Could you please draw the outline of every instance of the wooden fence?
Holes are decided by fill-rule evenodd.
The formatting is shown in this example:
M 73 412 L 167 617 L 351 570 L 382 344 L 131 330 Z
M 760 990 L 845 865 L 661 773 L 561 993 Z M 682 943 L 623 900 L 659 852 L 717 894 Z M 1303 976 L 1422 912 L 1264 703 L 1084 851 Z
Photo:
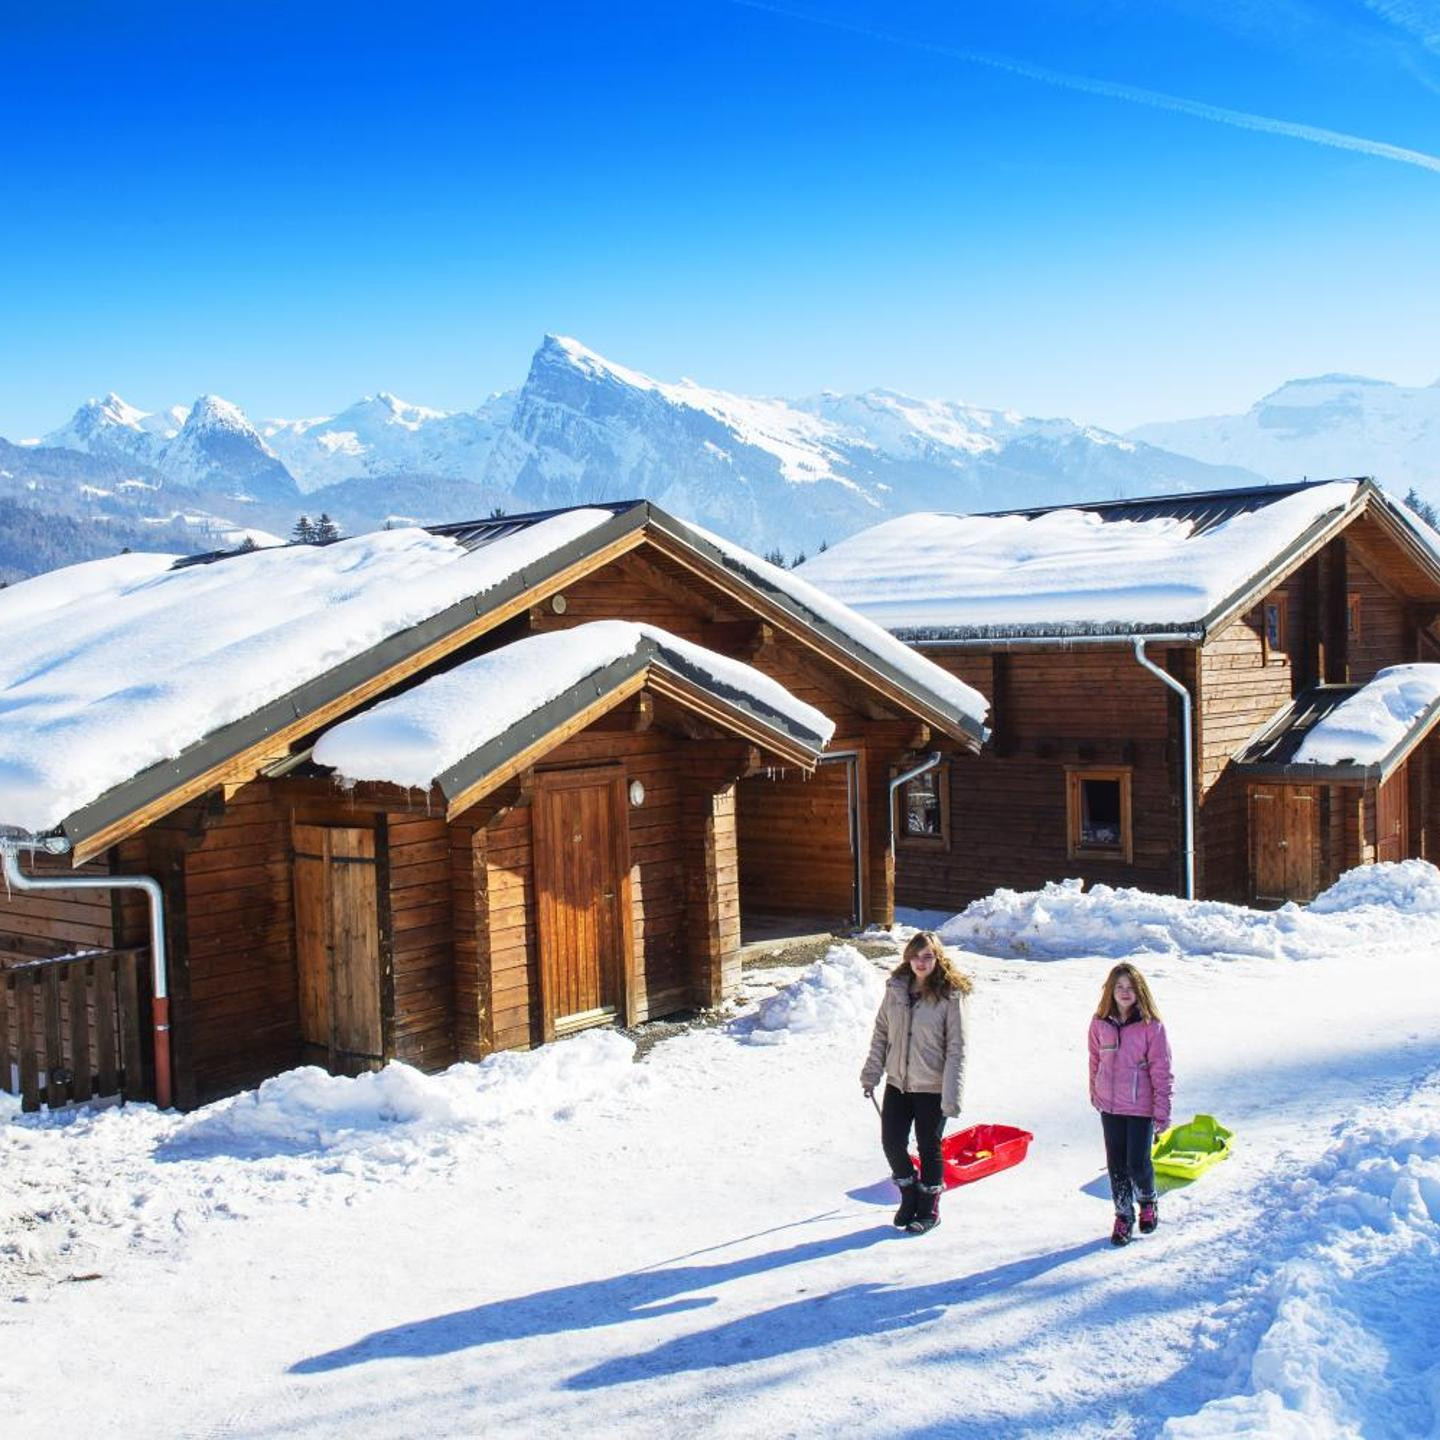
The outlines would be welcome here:
M 150 1096 L 141 1013 L 148 949 L 139 947 L 60 957 L 0 959 L 0 1090 L 22 1096 L 22 1109 L 31 1111 L 114 1094 L 130 1100 Z

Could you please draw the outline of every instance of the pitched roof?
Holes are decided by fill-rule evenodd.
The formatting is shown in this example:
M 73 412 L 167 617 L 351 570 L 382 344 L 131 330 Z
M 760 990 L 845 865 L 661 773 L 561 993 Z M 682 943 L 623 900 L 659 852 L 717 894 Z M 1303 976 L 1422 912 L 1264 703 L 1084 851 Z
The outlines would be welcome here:
M 1238 753 L 1234 760 L 1255 778 L 1272 778 L 1303 782 L 1383 780 L 1398 767 L 1440 720 L 1440 664 L 1414 663 L 1385 668 L 1364 685 L 1320 685 L 1305 690 Z
M 1297 563 L 1365 508 L 1377 516 L 1440 583 L 1440 537 L 1366 479 L 1271 486 L 969 515 L 921 514 L 898 518 L 843 541 L 802 565 L 799 573 L 911 643 L 1083 636 L 1178 635 L 1196 642 L 1244 603 L 1253 603 L 1255 589 Z
M 584 725 L 645 685 L 728 728 L 760 743 L 787 763 L 812 769 L 833 734 L 834 722 L 758 670 L 652 626 L 623 621 L 594 621 L 565 630 L 528 636 L 448 670 L 325 731 L 313 747 L 313 761 L 333 768 L 342 778 L 425 788 L 435 785 L 454 813 L 546 752 L 555 734 Z
M 858 615 L 762 560 L 640 502 L 562 510 L 451 526 L 378 532 L 325 547 L 283 546 L 187 565 L 159 556 L 122 556 L 43 575 L 0 592 L 0 712 L 0 822 L 38 832 L 62 827 L 81 853 L 95 853 L 143 813 L 164 813 L 260 744 L 281 745 L 351 711 L 553 592 L 640 544 L 654 545 L 778 622 L 942 731 L 978 745 L 986 707 L 982 698 Z

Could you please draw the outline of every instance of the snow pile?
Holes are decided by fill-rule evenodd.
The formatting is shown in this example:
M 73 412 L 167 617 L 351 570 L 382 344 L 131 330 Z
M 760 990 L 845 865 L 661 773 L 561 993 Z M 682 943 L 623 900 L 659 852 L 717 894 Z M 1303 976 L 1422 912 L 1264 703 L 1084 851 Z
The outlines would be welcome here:
M 1389 667 L 1378 672 L 1374 678 L 1313 726 L 1295 753 L 1295 763 L 1376 765 L 1382 762 L 1440 699 L 1440 663 L 1415 663 Z
M 762 714 L 776 714 L 823 746 L 834 732 L 834 722 L 753 667 L 692 644 L 656 627 L 615 620 L 589 622 L 564 631 L 529 636 L 463 664 L 326 731 L 314 747 L 314 758 L 349 780 L 387 781 L 402 786 L 424 788 L 461 760 L 614 661 L 633 654 L 648 640 L 660 645 L 659 663 L 687 668 L 740 695 Z
M 793 1034 L 840 1031 L 868 1027 L 874 1017 L 883 988 L 883 977 L 876 964 L 850 945 L 832 945 L 823 959 L 810 966 L 799 978 L 762 1002 L 754 1013 L 739 1018 L 730 1024 L 731 1033 L 749 1045 L 773 1045 L 783 1043 Z
M 1310 1176 L 1293 1183 L 1287 1202 L 1309 1242 L 1258 1286 L 1249 1303 L 1260 1312 L 1257 1344 L 1241 1356 L 1230 1383 L 1244 1386 L 1241 1393 L 1209 1402 L 1195 1414 L 1170 1420 L 1161 1433 L 1172 1440 L 1261 1435 L 1277 1437 L 1412 1436 L 1435 1433 L 1440 1414 L 1440 1348 L 1434 1336 L 1440 1309 L 1433 1282 L 1440 1262 L 1440 1084 L 1433 1079 L 1401 1106 L 1373 1121 L 1354 1126 Z M 1219 1334 L 1235 1331 L 1235 1315 L 1225 1312 L 1210 1323 Z
M 48 829 L 111 788 L 375 645 L 464 599 L 487 591 L 609 519 L 609 511 L 580 509 L 555 516 L 469 553 L 454 541 L 413 529 L 374 533 L 322 547 L 293 546 L 238 555 L 220 562 L 171 570 L 169 557 L 127 556 L 65 569 L 0 593 L 0 622 L 7 640 L 0 654 L 0 822 L 36 831 Z
M 1342 875 L 1335 884 L 1314 899 L 1307 908 L 1311 914 L 1336 914 L 1359 911 L 1371 907 L 1383 911 L 1428 915 L 1440 912 L 1440 871 L 1431 863 L 1417 858 L 1398 862 L 1385 862 L 1356 867 Z
M 300 1067 L 266 1081 L 256 1089 L 211 1106 L 182 1121 L 165 1148 L 171 1156 L 215 1154 L 257 1155 L 368 1151 L 383 1163 L 409 1165 L 418 1158 L 412 1147 L 387 1145 L 397 1132 L 414 1142 L 437 1130 L 503 1128 L 524 1117 L 569 1117 L 576 1105 L 611 1092 L 631 1078 L 635 1044 L 612 1030 L 591 1030 L 563 1043 L 528 1052 L 501 1052 L 481 1062 L 457 1064 L 439 1075 L 428 1075 L 400 1061 L 355 1077 L 333 1076 L 316 1066 Z
M 1216 901 L 1191 901 L 1134 889 L 1095 884 L 1087 892 L 1079 879 L 1047 883 L 1040 891 L 1020 892 L 1002 888 L 972 904 L 938 928 L 946 944 L 985 954 L 1046 960 L 1086 955 L 1119 958 L 1135 954 L 1299 959 L 1344 949 L 1360 940 L 1374 940 L 1378 928 L 1406 926 L 1406 916 L 1440 916 L 1440 871 L 1424 860 L 1364 866 L 1347 873 L 1305 909 L 1290 903 L 1271 913 Z M 1440 926 L 1433 922 L 1420 928 L 1428 939 L 1440 938 Z
M 1056 508 L 1035 516 L 916 513 L 880 524 L 831 547 L 799 567 L 803 577 L 888 630 L 908 634 L 1024 631 L 1032 629 L 1074 634 L 1097 628 L 1194 628 L 1318 520 L 1349 505 L 1357 489 L 1355 482 L 1333 482 L 1306 488 L 1193 535 L 1193 522 L 1167 516 L 1144 520 L 1105 519 L 1093 511 Z

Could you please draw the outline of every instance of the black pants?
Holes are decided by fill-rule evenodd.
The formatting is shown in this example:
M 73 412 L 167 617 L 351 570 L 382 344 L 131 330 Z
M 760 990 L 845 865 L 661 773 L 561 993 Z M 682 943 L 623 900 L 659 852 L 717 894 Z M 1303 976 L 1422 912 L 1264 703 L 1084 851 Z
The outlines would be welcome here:
M 887 1083 L 884 1093 L 882 1109 L 882 1145 L 893 1176 L 898 1179 L 914 1173 L 908 1149 L 910 1132 L 913 1125 L 920 1162 L 920 1177 L 923 1183 L 934 1186 L 941 1185 L 943 1174 L 941 1143 L 946 1118 L 941 1111 L 941 1097 L 939 1093 L 904 1092 Z
M 1155 1182 L 1152 1158 L 1153 1120 L 1149 1117 L 1127 1116 L 1101 1112 L 1107 1164 L 1116 1214 L 1134 1220 L 1134 1201 L 1146 1202 L 1155 1200 Z

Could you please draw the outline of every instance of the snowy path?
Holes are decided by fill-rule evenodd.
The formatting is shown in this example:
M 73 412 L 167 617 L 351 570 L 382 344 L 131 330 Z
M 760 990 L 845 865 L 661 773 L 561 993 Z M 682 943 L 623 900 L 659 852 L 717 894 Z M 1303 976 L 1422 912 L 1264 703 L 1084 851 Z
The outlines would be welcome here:
M 1161 1231 L 1121 1253 L 1110 1248 L 1098 1126 L 1085 1100 L 1083 1034 L 1108 958 L 1031 962 L 963 957 L 977 980 L 967 1117 L 1024 1123 L 1037 1137 L 1025 1165 L 946 1196 L 941 1229 L 922 1239 L 893 1232 L 874 1117 L 856 1084 L 876 972 L 838 997 L 817 1026 L 760 1046 L 717 1031 L 671 1040 L 633 1067 L 614 1036 L 569 1042 L 569 1074 L 536 1072 L 527 1084 L 534 1115 L 447 1126 L 424 1122 L 354 1149 L 295 1155 L 280 1138 L 246 1159 L 213 1127 L 207 1153 L 171 1119 L 140 1110 L 65 1129 L 0 1126 L 1 1199 L 23 1195 L 32 1208 L 29 1260 L 9 1273 L 19 1299 L 0 1306 L 0 1407 L 7 1435 L 222 1436 L 452 1434 L 635 1434 L 642 1426 L 677 1435 L 1150 1435 L 1213 1400 L 1246 1392 L 1257 1348 L 1281 1346 L 1274 1267 L 1327 1241 L 1326 1199 L 1352 1168 L 1381 1163 L 1370 1139 L 1338 1143 L 1368 1120 L 1409 1109 L 1415 1134 L 1440 1135 L 1440 1008 L 1435 921 L 1425 916 L 1402 945 L 1393 932 L 1308 961 L 1141 957 L 1173 1033 L 1179 1115 L 1213 1110 L 1239 1133 L 1236 1158 L 1163 1201 Z M 1351 1349 L 1354 1365 L 1375 1367 L 1362 1342 L 1387 1339 L 1389 1408 L 1361 1429 L 1289 1429 L 1277 1411 L 1258 1434 L 1425 1434 L 1439 1394 L 1433 1301 L 1406 1265 L 1440 1217 L 1440 1144 L 1415 1151 L 1435 1176 L 1386 1260 L 1402 1292 L 1382 1287 L 1365 1301 L 1380 1316 Z M 1241 1433 L 1216 1407 L 1174 1435 Z M 1347 1264 L 1364 1278 L 1367 1237 L 1350 1225 Z

